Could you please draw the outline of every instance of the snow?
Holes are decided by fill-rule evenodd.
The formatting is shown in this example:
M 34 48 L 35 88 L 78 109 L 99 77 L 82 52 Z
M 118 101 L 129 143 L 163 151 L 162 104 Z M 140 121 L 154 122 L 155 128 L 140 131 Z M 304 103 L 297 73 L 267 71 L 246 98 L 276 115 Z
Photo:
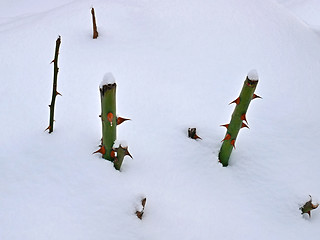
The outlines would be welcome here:
M 300 214 L 299 209 L 311 195 L 314 203 L 320 203 L 319 147 L 317 141 L 320 137 L 318 123 L 319 115 L 320 40 L 316 26 L 320 26 L 318 16 L 308 8 L 319 1 L 299 1 L 303 6 L 279 3 L 274 0 L 202 0 L 94 1 L 69 0 L 45 1 L 15 1 L 1 1 L 0 33 L 1 37 L 0 140 L 0 240 L 84 240 L 114 239 L 119 240 L 224 239 L 228 240 L 317 239 L 320 233 L 320 209 L 313 210 L 311 218 Z M 134 160 L 125 160 L 120 171 L 115 170 L 112 163 L 92 153 L 100 147 L 101 131 L 99 82 L 107 69 L 117 77 L 117 111 L 131 120 L 117 127 L 117 138 L 126 140 Z M 237 139 L 237 148 L 232 153 L 229 166 L 225 169 L 218 162 L 218 154 L 225 131 L 220 125 L 228 122 L 234 109 L 227 104 L 237 97 L 247 73 L 252 68 L 259 69 L 260 82 L 255 92 L 264 99 L 252 101 L 246 116 L 250 124 L 250 129 L 242 128 Z M 59 61 L 58 90 L 63 96 L 56 99 L 54 133 L 43 132 L 48 125 L 53 73 L 51 61 L 54 54 L 55 40 L 60 34 L 61 38 Z M 92 40 L 91 6 L 94 6 L 98 25 L 99 38 Z M 202 140 L 196 141 L 187 137 L 188 127 L 195 127 Z M 142 221 L 135 214 L 145 196 L 147 201 Z M 312 24 L 301 20 L 305 10 L 312 18 Z
M 248 79 L 258 81 L 259 80 L 259 76 L 258 75 L 257 70 L 254 69 L 252 70 L 247 74 L 248 78 Z
M 105 74 L 101 83 L 100 84 L 100 89 L 103 88 L 104 85 L 114 84 L 116 82 L 114 77 L 112 73 L 109 72 Z
M 128 145 L 127 142 L 123 140 L 119 140 L 117 139 L 114 143 L 113 148 L 117 148 L 121 146 L 121 147 L 125 148 L 129 146 Z

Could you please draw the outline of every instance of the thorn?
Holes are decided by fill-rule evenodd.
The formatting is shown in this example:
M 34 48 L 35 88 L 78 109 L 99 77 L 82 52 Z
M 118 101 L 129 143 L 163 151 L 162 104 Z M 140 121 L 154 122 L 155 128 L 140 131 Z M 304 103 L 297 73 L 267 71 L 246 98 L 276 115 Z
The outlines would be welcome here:
M 226 140 L 230 140 L 231 138 L 231 136 L 228 132 L 225 137 L 221 142 L 222 142 Z
M 101 115 L 98 116 L 101 118 Z
M 219 125 L 225 127 L 228 129 L 229 125 L 230 124 L 225 124 L 223 125 Z
M 51 129 L 51 126 L 48 126 L 44 131 L 44 132 Z
M 103 156 L 106 152 L 105 148 L 103 145 L 100 149 L 92 153 L 93 154 L 97 153 L 101 153 Z
M 132 119 L 121 118 L 123 117 L 117 117 L 117 125 L 119 125 L 125 121 L 130 120 Z
M 60 94 L 57 90 L 56 93 L 56 97 L 58 95 L 62 96 L 62 94 Z
M 252 99 L 252 100 L 256 98 L 261 98 L 261 99 L 263 98 L 255 94 L 253 94 Z
M 202 141 L 202 138 L 200 137 L 195 133 L 193 137 L 193 139 L 201 139 Z
M 51 64 L 55 62 L 55 59 L 54 59 L 49 63 Z
M 113 149 L 110 153 L 110 156 L 115 159 L 116 157 L 116 153 Z
M 114 115 L 113 117 L 113 113 L 109 112 L 107 115 L 107 119 L 110 123 L 110 124 L 112 128 L 112 123 Z
M 132 160 L 133 158 L 131 154 L 130 154 L 127 147 L 125 148 L 126 152 L 125 150 L 125 155 L 128 155 Z
M 50 109 L 51 107 L 51 105 L 47 105 L 49 106 Z
M 237 148 L 235 146 L 235 139 L 231 140 L 230 144 L 231 142 L 231 145 L 235 148 L 233 149 Z
M 233 103 L 236 103 L 237 106 L 240 102 L 240 97 L 237 98 L 237 99 L 229 103 L 229 105 Z
M 246 114 L 245 113 L 241 115 L 241 120 L 246 121 L 244 122 L 248 123 L 246 118 Z
M 249 129 L 249 128 L 243 121 L 242 124 L 241 128 L 244 128 L 245 127 Z

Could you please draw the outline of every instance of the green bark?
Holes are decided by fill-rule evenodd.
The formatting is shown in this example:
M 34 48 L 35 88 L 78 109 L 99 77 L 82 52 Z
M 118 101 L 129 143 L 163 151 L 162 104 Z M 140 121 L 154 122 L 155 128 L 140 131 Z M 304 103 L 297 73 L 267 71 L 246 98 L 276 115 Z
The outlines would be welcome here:
M 248 108 L 251 101 L 254 96 L 254 92 L 257 86 L 258 80 L 251 80 L 247 77 L 245 81 L 241 92 L 239 97 L 232 103 L 236 103 L 236 106 L 229 124 L 224 126 L 228 128 L 220 150 L 219 155 L 219 160 L 224 167 L 228 165 L 229 159 L 235 144 L 236 139 L 238 135 L 239 131 L 243 126 L 243 121 L 246 121 L 246 113 Z
M 61 38 L 60 35 L 56 41 L 55 56 L 53 61 L 54 65 L 54 70 L 53 85 L 52 98 L 50 106 L 49 104 L 50 110 L 49 127 L 48 126 L 49 133 L 53 132 L 54 118 L 54 113 L 56 96 L 61 94 L 57 92 L 57 78 L 59 70 L 58 66 L 58 62 L 59 50 L 61 42 Z
M 116 139 L 116 129 L 117 125 L 116 120 L 116 83 L 104 85 L 100 88 L 101 106 L 102 133 L 102 146 L 104 146 L 106 151 L 104 155 L 103 153 L 103 158 L 112 161 L 114 160 L 110 154 L 111 154 L 112 149 L 114 142 Z M 112 120 L 110 117 L 111 113 L 113 115 Z

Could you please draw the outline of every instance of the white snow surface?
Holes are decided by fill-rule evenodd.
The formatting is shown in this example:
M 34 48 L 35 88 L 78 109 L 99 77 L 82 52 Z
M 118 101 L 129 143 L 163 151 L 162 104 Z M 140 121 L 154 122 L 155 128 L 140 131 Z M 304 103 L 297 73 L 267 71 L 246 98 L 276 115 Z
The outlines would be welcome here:
M 102 240 L 222 239 L 226 240 L 319 239 L 320 209 L 313 210 L 311 219 L 300 214 L 299 207 L 312 197 L 315 204 L 320 201 L 320 150 L 317 141 L 320 137 L 319 116 L 320 39 L 315 28 L 308 26 L 288 5 L 271 0 L 202 0 L 154 0 L 108 1 L 102 0 L 12 1 L 0 1 L 2 12 L 0 19 L 1 51 L 0 125 L 0 240 Z M 134 161 L 126 156 L 120 172 L 114 169 L 112 163 L 91 152 L 98 150 L 101 136 L 99 83 L 106 69 L 117 77 L 117 111 L 133 120 L 125 122 L 118 127 L 118 139 L 126 139 Z M 226 130 L 219 125 L 229 123 L 233 108 L 227 104 L 238 96 L 247 72 L 253 68 L 259 69 L 259 83 L 255 92 L 264 98 L 251 101 L 247 116 L 250 129 L 241 129 L 237 139 L 237 147 L 232 153 L 229 167 L 223 168 L 218 162 L 218 153 Z M 50 63 L 54 55 L 55 41 L 60 34 L 61 41 L 59 60 L 58 91 L 64 95 L 56 98 L 54 133 L 43 132 L 48 124 L 52 85 L 53 67 Z M 99 33 L 98 39 L 92 40 L 92 26 L 90 9 L 94 5 Z M 147 198 L 143 219 L 139 220 L 135 215 L 143 197 Z M 196 127 L 201 140 L 189 139 L 186 134 L 188 127 Z M 309 10 L 315 21 L 319 13 Z M 304 9 L 309 9 L 307 4 L 316 1 L 304 1 Z

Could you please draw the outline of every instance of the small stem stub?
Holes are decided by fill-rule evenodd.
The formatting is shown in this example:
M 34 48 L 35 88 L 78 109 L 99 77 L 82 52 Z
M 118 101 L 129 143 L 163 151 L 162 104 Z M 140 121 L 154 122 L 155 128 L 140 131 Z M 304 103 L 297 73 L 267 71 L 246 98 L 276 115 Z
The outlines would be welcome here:
M 188 128 L 188 137 L 196 140 L 197 139 L 203 139 L 197 135 L 196 132 L 196 128 Z
M 133 158 L 129 151 L 127 146 L 123 147 L 120 143 L 120 146 L 112 149 L 113 161 L 115 169 L 120 171 L 123 161 L 125 156 L 129 156 L 132 160 Z
M 307 202 L 301 207 L 300 206 L 301 214 L 307 213 L 309 216 L 310 218 L 311 216 L 311 210 L 317 209 L 316 208 L 320 205 L 318 204 L 313 204 L 312 202 L 312 198 L 310 194 L 309 197 L 310 195 L 310 200 Z
M 91 11 L 93 24 L 93 39 L 96 39 L 98 37 L 98 33 L 97 28 L 96 21 L 94 8 L 92 7 Z
M 142 210 L 140 211 L 137 210 L 136 213 L 137 216 L 141 221 L 144 213 L 144 211 L 146 202 L 146 198 L 144 198 L 141 200 Z

